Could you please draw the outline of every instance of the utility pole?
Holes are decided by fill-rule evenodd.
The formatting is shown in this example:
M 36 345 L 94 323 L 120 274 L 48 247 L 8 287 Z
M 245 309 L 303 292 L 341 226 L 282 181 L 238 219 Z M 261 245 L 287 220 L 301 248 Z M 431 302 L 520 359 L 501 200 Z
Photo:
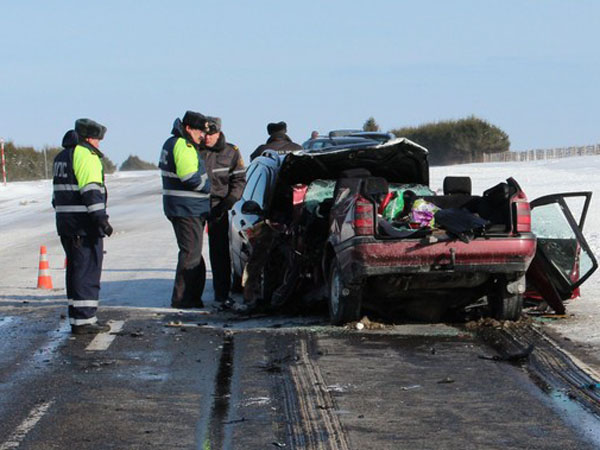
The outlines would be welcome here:
M 50 178 L 48 176 L 47 157 L 47 150 L 46 145 L 43 149 L 44 155 L 45 173 L 44 171 L 45 179 L 46 179 Z
M 4 153 L 4 139 L 0 138 L 1 161 L 2 168 L 3 182 L 6 187 L 7 182 L 6 177 L 5 154 Z

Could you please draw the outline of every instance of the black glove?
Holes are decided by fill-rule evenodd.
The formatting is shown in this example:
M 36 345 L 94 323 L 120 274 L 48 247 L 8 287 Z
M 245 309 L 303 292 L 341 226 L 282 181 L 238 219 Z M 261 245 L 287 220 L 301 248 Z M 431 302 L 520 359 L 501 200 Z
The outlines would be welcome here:
M 228 211 L 233 205 L 237 200 L 231 196 L 227 196 L 218 203 L 215 207 L 211 208 L 208 218 L 209 222 L 213 222 L 217 221 L 222 218 L 222 216 L 228 212 Z
M 103 227 L 103 232 L 109 237 L 112 235 L 113 231 L 113 229 L 111 225 L 107 221 Z
M 108 221 L 108 216 L 104 216 L 99 220 L 98 225 L 105 235 L 110 237 L 111 236 L 113 232 L 113 228 L 112 227 Z

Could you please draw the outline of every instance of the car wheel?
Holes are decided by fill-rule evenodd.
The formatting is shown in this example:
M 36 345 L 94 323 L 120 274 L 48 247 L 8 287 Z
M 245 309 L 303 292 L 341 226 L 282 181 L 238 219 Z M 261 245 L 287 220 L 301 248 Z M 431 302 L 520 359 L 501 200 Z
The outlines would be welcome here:
M 521 317 L 523 306 L 523 296 L 520 294 L 512 294 L 507 291 L 505 282 L 495 286 L 493 290 L 488 296 L 488 302 L 491 314 L 492 317 L 498 320 L 507 320 L 516 321 Z
M 344 285 L 341 275 L 341 272 L 337 260 L 334 259 L 331 265 L 329 283 L 329 312 L 331 324 L 340 325 L 360 319 L 360 312 L 362 300 L 362 289 L 358 287 L 351 288 Z

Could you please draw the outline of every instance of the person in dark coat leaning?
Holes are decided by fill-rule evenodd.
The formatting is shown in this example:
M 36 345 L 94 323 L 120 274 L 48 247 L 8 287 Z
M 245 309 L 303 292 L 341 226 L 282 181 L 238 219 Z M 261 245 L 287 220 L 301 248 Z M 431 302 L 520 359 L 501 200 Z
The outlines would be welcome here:
M 273 150 L 280 154 L 285 154 L 297 150 L 302 150 L 302 146 L 292 141 L 287 134 L 287 126 L 285 122 L 282 121 L 277 123 L 269 123 L 267 126 L 267 131 L 270 137 L 268 139 L 265 144 L 258 146 L 255 151 L 251 154 L 250 159 L 251 161 L 262 154 L 267 149 Z
M 205 137 L 207 121 L 203 114 L 187 110 L 182 120 L 176 119 L 173 126 L 171 137 L 167 139 L 162 149 L 159 165 L 161 170 L 163 190 L 163 208 L 165 214 L 172 224 L 179 249 L 178 260 L 171 302 L 171 307 L 180 308 L 203 307 L 202 294 L 204 287 L 205 269 L 202 251 L 204 225 L 210 209 L 209 201 L 210 183 L 203 159 L 200 155 L 200 145 Z
M 238 147 L 226 142 L 225 136 L 221 130 L 221 118 L 207 116 L 208 130 L 201 152 L 211 184 L 210 201 L 210 210 L 208 224 L 209 247 L 215 299 L 222 308 L 230 308 L 234 302 L 230 297 L 231 281 L 231 264 L 229 248 L 229 223 L 228 212 L 236 201 L 240 200 L 245 184 L 245 166 Z
M 100 282 L 103 258 L 103 237 L 112 235 L 113 229 L 108 220 L 106 209 L 107 192 L 104 183 L 104 172 L 101 160 L 104 156 L 98 147 L 106 132 L 106 127 L 90 119 L 78 119 L 75 123 L 75 130 L 70 130 L 65 134 L 62 144 L 64 148 L 56 157 L 53 164 L 53 191 L 52 204 L 56 212 L 56 225 L 66 256 L 66 290 L 69 303 L 68 313 L 72 334 L 93 334 L 111 330 L 108 325 L 99 323 L 96 316 L 99 298 Z

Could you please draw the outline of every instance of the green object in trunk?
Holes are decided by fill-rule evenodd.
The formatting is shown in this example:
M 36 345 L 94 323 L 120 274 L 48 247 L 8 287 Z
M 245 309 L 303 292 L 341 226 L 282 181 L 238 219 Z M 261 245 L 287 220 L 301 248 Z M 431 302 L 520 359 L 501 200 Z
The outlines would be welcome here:
M 404 209 L 404 202 L 403 193 L 408 190 L 409 190 L 415 193 L 417 197 L 436 195 L 428 186 L 417 184 L 401 184 L 393 183 L 389 185 L 389 192 L 395 192 L 396 194 L 385 207 L 382 215 L 386 220 L 391 221 L 395 219 Z

